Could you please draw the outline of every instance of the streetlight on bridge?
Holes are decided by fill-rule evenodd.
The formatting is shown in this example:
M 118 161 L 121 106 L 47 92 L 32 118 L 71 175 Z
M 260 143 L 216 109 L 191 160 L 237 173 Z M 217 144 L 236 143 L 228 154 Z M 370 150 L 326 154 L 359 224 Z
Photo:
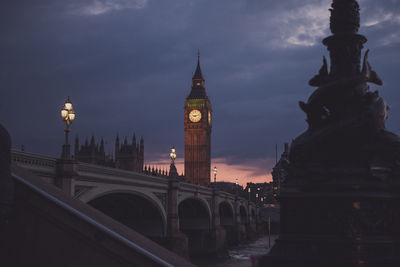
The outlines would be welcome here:
M 62 119 L 66 124 L 66 128 L 64 129 L 65 135 L 65 144 L 63 145 L 62 154 L 62 159 L 70 159 L 70 147 L 68 139 L 68 135 L 70 131 L 70 126 L 74 120 L 75 118 L 75 113 L 73 109 L 72 102 L 71 103 L 69 96 L 68 98 L 64 104 L 63 108 L 61 110 L 61 115 Z
M 214 185 L 216 182 L 217 168 L 216 166 L 215 166 L 213 170 L 214 174 Z
M 177 170 L 175 166 L 174 162 L 176 158 L 176 150 L 174 146 L 172 146 L 170 152 L 169 157 L 170 155 L 171 161 L 169 175 L 171 177 L 176 178 L 178 175 Z
M 170 156 L 172 165 L 173 163 L 174 165 L 174 161 L 176 158 L 176 150 L 174 146 L 171 148 Z

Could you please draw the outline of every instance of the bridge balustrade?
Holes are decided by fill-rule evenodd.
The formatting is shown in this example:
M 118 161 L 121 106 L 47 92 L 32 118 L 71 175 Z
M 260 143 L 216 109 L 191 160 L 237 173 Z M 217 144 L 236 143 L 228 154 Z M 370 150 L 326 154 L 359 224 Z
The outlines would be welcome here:
M 12 153 L 12 160 L 14 164 L 32 172 L 41 177 L 46 178 L 49 183 L 57 184 L 55 181 L 64 181 L 64 183 L 57 183 L 62 188 L 66 186 L 71 188 L 63 191 L 93 206 L 113 218 L 149 237 L 162 243 L 160 239 L 167 238 L 167 229 L 177 229 L 171 232 L 174 237 L 179 236 L 179 231 L 187 235 L 189 242 L 189 249 L 194 253 L 213 248 L 220 248 L 221 244 L 213 246 L 210 242 L 235 243 L 248 237 L 253 225 L 257 220 L 255 206 L 242 198 L 216 189 L 183 182 L 176 180 L 174 188 L 170 186 L 171 178 L 165 177 L 159 177 L 103 166 L 73 161 L 69 161 L 69 168 L 59 170 L 59 165 L 63 166 L 63 162 L 58 159 L 15 150 Z M 167 212 L 173 212 L 167 216 Z M 171 195 L 172 191 L 175 196 Z M 147 214 L 147 210 L 151 215 Z

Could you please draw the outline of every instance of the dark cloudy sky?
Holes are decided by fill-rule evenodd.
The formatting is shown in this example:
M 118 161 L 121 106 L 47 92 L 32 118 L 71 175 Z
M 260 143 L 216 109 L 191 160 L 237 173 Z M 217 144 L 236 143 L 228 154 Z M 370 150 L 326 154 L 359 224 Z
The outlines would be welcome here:
M 213 164 L 224 165 L 220 178 L 229 179 L 235 176 L 241 179 L 268 176 L 275 157 L 275 144 L 279 143 L 280 153 L 283 142 L 290 141 L 306 129 L 305 115 L 298 107 L 298 100 L 306 100 L 313 90 L 306 82 L 320 69 L 323 55 L 329 55 L 320 40 L 329 35 L 329 0 L 66 0 L 17 0 L 0 2 L 0 84 L 1 90 L 0 121 L 10 131 L 15 149 L 25 145 L 27 151 L 55 156 L 60 155 L 64 126 L 59 117 L 59 111 L 66 98 L 70 94 L 78 116 L 72 127 L 72 135 L 104 137 L 108 143 L 108 151 L 112 151 L 116 133 L 131 138 L 133 132 L 145 136 L 145 162 L 160 162 L 168 157 L 170 145 L 176 145 L 179 159 L 183 157 L 183 106 L 190 89 L 191 79 L 196 63 L 197 49 L 201 50 L 201 65 L 206 81 L 206 90 L 212 102 L 214 113 L 212 140 Z M 384 81 L 384 87 L 371 86 L 373 90 L 378 89 L 390 106 L 388 128 L 400 134 L 400 0 L 361 0 L 361 32 L 370 40 L 365 46 L 370 49 L 370 63 Z

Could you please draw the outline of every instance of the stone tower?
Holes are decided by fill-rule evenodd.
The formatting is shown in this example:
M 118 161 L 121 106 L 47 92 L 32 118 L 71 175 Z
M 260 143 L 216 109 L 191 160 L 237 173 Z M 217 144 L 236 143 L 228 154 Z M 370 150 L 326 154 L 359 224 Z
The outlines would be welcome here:
M 292 142 L 289 152 L 288 174 L 281 189 L 281 215 L 280 236 L 268 256 L 263 258 L 259 266 L 297 266 L 400 266 L 400 140 L 398 136 L 386 130 L 387 106 L 377 91 L 371 92 L 368 83 L 382 85 L 382 81 L 368 62 L 368 51 L 366 51 L 361 66 L 361 51 L 367 39 L 358 33 L 360 22 L 359 6 L 356 0 L 333 0 L 331 11 L 330 27 L 332 35 L 323 40 L 323 44 L 327 46 L 330 56 L 330 69 L 325 58 L 319 73 L 310 80 L 309 85 L 317 87 L 306 103 L 300 101 L 300 107 L 307 114 L 308 129 Z
M 207 96 L 205 88 L 205 81 L 202 74 L 200 66 L 200 57 L 198 54 L 198 60 L 196 69 L 192 79 L 192 86 L 190 94 L 186 99 L 184 110 L 184 120 L 185 142 L 184 158 L 185 178 L 187 182 L 204 186 L 208 186 L 210 183 L 211 149 L 211 130 L 212 126 L 211 122 L 212 111 L 211 104 Z
M 95 141 L 94 135 L 91 136 L 90 145 L 87 139 L 86 139 L 85 143 L 80 146 L 79 145 L 79 140 L 78 136 L 76 136 L 75 141 L 75 159 L 78 161 L 92 164 L 105 165 L 106 165 L 106 158 L 104 150 L 104 141 L 102 137 L 100 143 L 101 144 L 96 144 Z
M 129 144 L 126 137 L 125 137 L 124 141 L 121 145 L 118 134 L 115 143 L 115 167 L 121 169 L 137 172 L 143 172 L 144 162 L 144 142 L 143 137 L 141 137 L 139 145 L 136 141 L 136 137 L 134 133 L 132 140 L 133 143 Z

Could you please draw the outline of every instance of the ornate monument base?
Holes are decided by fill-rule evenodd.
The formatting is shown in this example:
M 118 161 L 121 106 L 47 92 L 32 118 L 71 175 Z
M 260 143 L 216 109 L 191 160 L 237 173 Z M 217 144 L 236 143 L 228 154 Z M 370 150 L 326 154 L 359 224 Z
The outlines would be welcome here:
M 385 129 L 388 108 L 378 93 L 369 91 L 368 81 L 382 86 L 382 81 L 372 69 L 368 61 L 368 50 L 365 54 L 362 69 L 360 67 L 362 45 L 367 41 L 364 36 L 357 34 L 359 26 L 359 6 L 355 0 L 333 0 L 330 25 L 333 35 L 323 41 L 330 53 L 331 67 L 329 73 L 326 58 L 318 75 L 310 80 L 310 85 L 318 87 L 310 97 L 306 103 L 300 102 L 301 109 L 307 114 L 308 130 L 294 140 L 289 152 L 288 176 L 281 189 L 281 234 L 270 254 L 262 259 L 259 266 L 400 266 L 400 138 Z

